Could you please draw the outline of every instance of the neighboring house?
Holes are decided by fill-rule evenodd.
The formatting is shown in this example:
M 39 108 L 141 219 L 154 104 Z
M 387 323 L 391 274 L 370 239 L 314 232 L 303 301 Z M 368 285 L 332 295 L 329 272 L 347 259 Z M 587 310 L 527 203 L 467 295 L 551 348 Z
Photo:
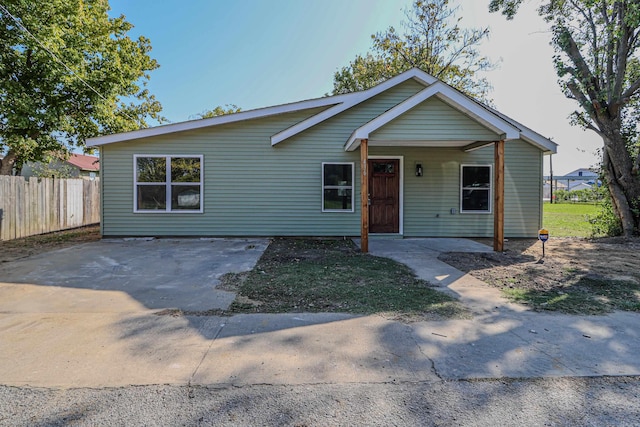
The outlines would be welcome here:
M 584 181 L 580 182 L 572 182 L 568 189 L 570 191 L 588 190 L 593 189 L 594 182 L 587 182 Z
M 593 188 L 594 185 L 600 186 L 601 184 L 598 173 L 588 168 L 582 168 L 573 171 L 561 176 L 553 176 L 553 191 L 562 190 L 572 191 Z M 549 184 L 551 180 L 550 176 L 544 176 L 544 196 L 545 200 L 549 200 L 550 190 Z
M 586 168 L 581 168 L 566 174 L 567 175 L 555 177 L 556 179 L 563 180 L 594 180 L 598 178 L 598 173 L 590 169 Z
M 420 70 L 414 68 L 365 91 L 305 101 L 89 139 L 88 146 L 99 147 L 102 167 L 102 235 L 107 236 L 360 236 L 377 235 L 403 237 L 434 236 L 480 237 L 535 237 L 542 223 L 542 155 L 556 152 L 556 144 L 506 116 L 475 101 Z
M 36 174 L 37 171 L 43 167 L 52 170 L 58 170 L 63 169 L 71 175 L 68 177 L 77 178 L 92 179 L 98 177 L 100 173 L 100 167 L 99 158 L 95 156 L 76 154 L 71 154 L 67 160 L 55 160 L 45 165 L 41 163 L 36 163 L 28 162 L 22 169 L 21 175 L 28 178 Z

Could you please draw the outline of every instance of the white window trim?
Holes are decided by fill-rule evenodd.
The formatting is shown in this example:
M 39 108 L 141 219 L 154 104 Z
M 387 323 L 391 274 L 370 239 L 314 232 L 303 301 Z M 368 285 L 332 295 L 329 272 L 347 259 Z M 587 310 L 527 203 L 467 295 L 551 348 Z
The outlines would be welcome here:
M 156 214 L 195 214 L 204 213 L 204 155 L 184 154 L 134 154 L 133 159 L 133 213 Z M 196 210 L 171 210 L 171 187 L 170 158 L 198 158 L 200 161 L 200 209 Z M 165 210 L 139 210 L 137 207 L 137 191 L 139 183 L 137 182 L 137 158 L 164 158 L 166 167 L 165 189 L 166 193 L 166 206 Z M 186 185 L 194 185 L 197 183 L 179 183 Z M 151 185 L 160 183 L 140 183 L 141 185 L 149 184 Z
M 494 185 L 493 172 L 493 164 L 460 164 L 460 179 L 459 183 L 460 193 L 459 199 L 460 209 L 460 214 L 479 214 L 481 215 L 492 214 L 493 202 L 493 189 Z M 466 167 L 488 167 L 490 171 L 488 194 L 489 209 L 485 211 L 473 210 L 463 210 L 463 195 L 464 191 L 463 182 L 463 169 Z
M 355 212 L 354 198 L 355 196 L 355 162 L 322 162 L 321 167 L 321 179 L 322 183 L 321 194 L 321 211 L 329 213 L 351 213 Z M 351 185 L 351 209 L 325 209 L 324 198 L 324 192 L 325 188 L 324 179 L 324 169 L 325 165 L 351 165 L 352 170 Z M 330 189 L 337 188 L 340 186 L 329 186 Z

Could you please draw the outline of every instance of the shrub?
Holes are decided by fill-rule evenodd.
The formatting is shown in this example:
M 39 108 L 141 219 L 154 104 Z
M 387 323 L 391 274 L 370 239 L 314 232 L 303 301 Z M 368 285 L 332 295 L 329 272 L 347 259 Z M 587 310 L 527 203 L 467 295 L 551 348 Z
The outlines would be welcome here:
M 610 236 L 617 236 L 622 234 L 622 228 L 620 220 L 616 214 L 614 209 L 609 191 L 605 184 L 598 189 L 601 197 L 600 208 L 600 212 L 592 217 L 588 215 L 588 219 L 592 226 L 592 235 L 595 236 L 601 235 Z

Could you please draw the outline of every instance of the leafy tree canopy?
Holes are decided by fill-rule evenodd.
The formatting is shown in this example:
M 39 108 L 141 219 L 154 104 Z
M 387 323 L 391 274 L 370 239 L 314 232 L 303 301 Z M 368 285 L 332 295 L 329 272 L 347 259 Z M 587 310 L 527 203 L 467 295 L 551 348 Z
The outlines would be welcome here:
M 162 121 L 160 104 L 146 88 L 149 72 L 159 67 L 158 63 L 148 55 L 151 50 L 150 40 L 142 36 L 135 40 L 126 35 L 133 26 L 122 16 L 113 19 L 108 16 L 109 5 L 107 0 L 8 0 L 0 4 L 0 121 L 0 152 L 6 154 L 0 165 L 0 174 L 10 174 L 15 165 L 19 169 L 24 162 L 42 160 L 49 152 L 64 151 L 74 146 L 83 146 L 87 138 L 99 135 L 125 131 L 146 127 L 148 118 Z
M 217 106 L 211 110 L 206 110 L 196 115 L 197 118 L 201 119 L 210 118 L 218 116 L 237 113 L 243 110 L 235 104 L 226 104 L 223 106 Z
M 478 29 L 464 29 L 459 26 L 460 18 L 456 18 L 457 8 L 449 8 L 449 0 L 415 0 L 411 8 L 405 11 L 407 20 L 403 24 L 403 31 L 399 32 L 393 26 L 372 36 L 373 44 L 371 51 L 364 56 L 358 55 L 349 65 L 338 70 L 334 75 L 334 95 L 368 89 L 404 71 L 417 67 L 458 89 L 478 99 L 486 100 L 491 86 L 487 80 L 478 76 L 478 72 L 493 68 L 491 61 L 478 52 L 477 47 L 489 34 L 488 28 Z
M 549 23 L 552 34 L 552 44 L 556 51 L 553 63 L 559 77 L 559 82 L 567 97 L 576 101 L 579 107 L 572 115 L 573 122 L 597 133 L 603 140 L 602 156 L 604 177 L 610 192 L 615 212 L 622 226 L 623 232 L 627 237 L 640 230 L 640 158 L 638 134 L 638 124 L 640 116 L 640 2 L 636 0 L 548 0 L 539 2 L 538 13 Z M 511 19 L 517 12 L 523 0 L 491 0 L 490 11 L 500 11 Z

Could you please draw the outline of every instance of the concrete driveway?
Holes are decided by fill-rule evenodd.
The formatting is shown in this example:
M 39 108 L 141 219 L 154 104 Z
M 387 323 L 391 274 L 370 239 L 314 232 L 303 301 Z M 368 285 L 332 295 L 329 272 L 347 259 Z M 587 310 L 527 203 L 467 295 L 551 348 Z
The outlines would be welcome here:
M 234 293 L 216 289 L 220 277 L 226 273 L 248 271 L 253 267 L 268 245 L 267 239 L 166 239 L 134 240 L 111 239 L 76 246 L 27 258 L 0 266 L 0 281 L 24 286 L 12 286 L 0 285 L 0 304 L 12 306 L 29 304 L 35 309 L 40 303 L 45 307 L 65 307 L 70 311 L 98 311 L 114 308 L 120 311 L 136 311 L 142 309 L 179 309 L 185 311 L 204 311 L 212 309 L 226 309 L 236 297 Z M 97 299 L 94 294 L 77 290 L 105 291 Z M 130 305 L 131 310 L 125 310 L 124 304 Z
M 605 316 L 574 316 L 536 313 L 506 303 L 487 286 L 454 269 L 438 264 L 432 240 L 409 240 L 371 247 L 373 253 L 401 260 L 445 290 L 456 294 L 474 313 L 473 318 L 405 324 L 380 315 L 360 316 L 334 313 L 243 314 L 231 317 L 200 315 L 199 311 L 227 307 L 234 294 L 216 289 L 220 274 L 251 269 L 267 245 L 267 240 L 162 240 L 107 241 L 85 244 L 0 265 L 0 385 L 48 387 L 93 387 L 160 384 L 205 385 L 394 383 L 506 377 L 517 378 L 640 374 L 640 336 L 637 313 L 615 313 Z M 159 311 L 174 307 L 192 313 L 184 315 Z

